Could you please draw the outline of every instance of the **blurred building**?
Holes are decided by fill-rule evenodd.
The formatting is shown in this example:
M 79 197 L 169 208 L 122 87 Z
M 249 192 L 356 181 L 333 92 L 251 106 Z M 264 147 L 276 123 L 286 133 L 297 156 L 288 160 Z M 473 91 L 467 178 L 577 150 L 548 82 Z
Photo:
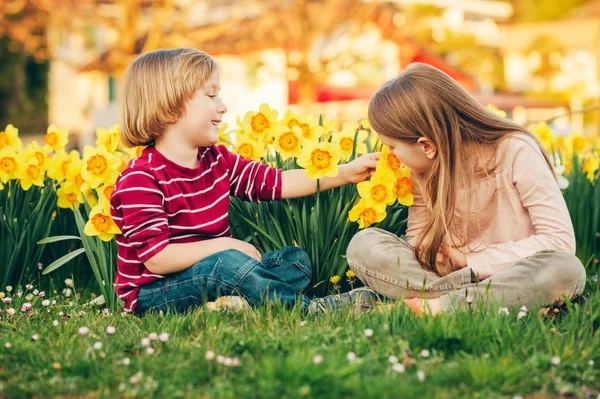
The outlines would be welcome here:
M 319 60 L 331 55 L 326 68 L 309 62 L 307 68 L 321 68 L 318 79 L 310 87 L 311 104 L 302 100 L 303 79 L 293 65 L 294 58 L 302 55 L 284 49 L 277 37 L 279 30 L 288 28 L 274 26 L 274 19 L 257 9 L 236 6 L 236 1 L 223 2 L 219 8 L 201 3 L 193 6 L 187 18 L 188 30 L 174 35 L 168 46 L 194 46 L 215 55 L 222 67 L 222 96 L 230 111 L 224 120 L 235 125 L 235 116 L 257 108 L 263 101 L 282 112 L 291 107 L 303 112 L 322 113 L 339 119 L 356 120 L 365 116 L 368 99 L 382 83 L 397 75 L 402 68 L 412 62 L 424 62 L 444 70 L 475 95 L 482 104 L 490 103 L 510 111 L 524 101 L 522 97 L 496 95 L 488 83 L 467 73 L 425 47 L 412 37 L 402 6 L 418 2 L 410 0 L 383 1 L 381 11 L 362 21 L 358 30 L 348 28 L 348 24 L 342 24 L 332 37 L 316 41 L 310 50 Z M 118 32 L 102 26 L 90 26 L 84 33 L 72 34 L 55 27 L 49 31 L 56 50 L 50 73 L 49 120 L 79 135 L 81 146 L 93 142 L 95 127 L 118 123 L 120 73 L 109 72 L 106 64 L 118 62 L 119 53 L 109 45 L 116 42 Z M 464 0 L 460 1 L 428 0 L 428 4 L 441 8 L 443 12 L 418 22 L 428 28 L 434 41 L 442 41 L 448 32 L 464 32 L 474 34 L 480 46 L 507 50 L 507 59 L 511 60 L 512 49 L 505 47 L 508 33 L 499 26 L 512 15 L 512 6 L 503 1 Z M 99 1 L 98 13 L 110 17 L 118 13 L 113 4 Z M 135 52 L 140 52 L 148 38 L 142 35 L 135 42 Z M 518 91 L 518 77 L 507 69 L 512 85 Z M 153 15 L 147 14 L 144 18 L 151 19 Z
M 589 104 L 598 104 L 600 97 L 600 0 L 594 0 L 581 7 L 574 10 L 557 21 L 507 25 L 502 27 L 502 45 L 505 57 L 504 61 L 506 85 L 509 90 L 519 93 L 527 93 L 538 98 L 534 101 L 552 103 L 552 98 L 571 98 L 565 106 L 575 113 L 571 118 L 563 118 L 562 125 L 565 130 L 573 129 L 583 133 L 587 131 L 591 133 L 598 130 L 597 118 L 586 121 L 581 110 Z M 519 116 L 526 119 L 544 119 L 552 115 L 548 108 L 541 107 L 521 111 Z M 560 114 L 561 110 L 553 110 Z

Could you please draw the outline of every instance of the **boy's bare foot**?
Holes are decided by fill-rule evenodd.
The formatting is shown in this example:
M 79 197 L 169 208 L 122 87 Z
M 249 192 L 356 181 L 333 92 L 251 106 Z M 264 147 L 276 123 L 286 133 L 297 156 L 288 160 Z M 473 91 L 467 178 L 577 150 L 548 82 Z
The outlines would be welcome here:
M 230 311 L 235 312 L 245 309 L 250 308 L 247 302 L 244 298 L 237 296 L 223 296 L 218 298 L 213 302 L 207 302 L 206 305 L 207 310 L 211 311 L 215 311 L 221 309 L 226 309 Z

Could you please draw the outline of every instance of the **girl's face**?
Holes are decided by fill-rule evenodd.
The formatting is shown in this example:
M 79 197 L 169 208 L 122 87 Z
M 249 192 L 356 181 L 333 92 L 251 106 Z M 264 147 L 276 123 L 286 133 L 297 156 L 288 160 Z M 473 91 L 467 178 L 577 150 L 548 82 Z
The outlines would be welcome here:
M 436 153 L 435 147 L 431 141 L 424 137 L 420 138 L 418 142 L 411 144 L 407 143 L 391 137 L 379 134 L 380 141 L 389 147 L 391 153 L 392 153 L 411 170 L 417 173 L 426 173 L 431 169 Z

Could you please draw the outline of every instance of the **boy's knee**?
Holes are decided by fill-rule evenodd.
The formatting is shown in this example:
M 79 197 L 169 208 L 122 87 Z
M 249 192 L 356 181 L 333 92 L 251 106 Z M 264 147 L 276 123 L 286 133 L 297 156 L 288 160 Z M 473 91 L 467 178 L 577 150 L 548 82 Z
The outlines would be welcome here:
M 291 246 L 287 246 L 279 250 L 279 254 L 280 258 L 288 262 L 293 263 L 298 263 L 307 268 L 311 270 L 311 261 L 306 251 L 299 247 Z

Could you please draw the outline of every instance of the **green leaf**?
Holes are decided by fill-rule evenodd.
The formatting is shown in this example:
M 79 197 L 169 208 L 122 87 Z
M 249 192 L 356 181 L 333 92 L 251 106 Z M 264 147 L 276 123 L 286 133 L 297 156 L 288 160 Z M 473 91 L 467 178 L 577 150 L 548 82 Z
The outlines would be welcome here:
M 42 274 L 45 275 L 57 269 L 66 263 L 79 255 L 86 252 L 84 248 L 80 248 L 68 254 L 67 254 L 53 262 L 47 267 L 43 270 Z
M 58 236 L 48 237 L 38 241 L 37 244 L 45 244 L 66 240 L 73 240 L 71 239 L 80 240 L 81 242 L 81 238 L 77 236 L 64 235 L 62 236 Z

